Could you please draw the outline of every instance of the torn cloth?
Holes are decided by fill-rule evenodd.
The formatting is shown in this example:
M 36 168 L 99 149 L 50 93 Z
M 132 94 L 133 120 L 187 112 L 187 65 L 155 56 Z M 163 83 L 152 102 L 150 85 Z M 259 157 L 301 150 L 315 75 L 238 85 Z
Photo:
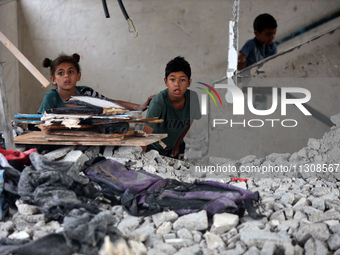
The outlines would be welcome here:
M 48 219 L 57 220 L 61 223 L 63 218 L 71 209 L 80 207 L 84 203 L 83 207 L 94 213 L 98 212 L 97 208 L 85 203 L 96 196 L 99 191 L 95 189 L 93 185 L 89 181 L 87 177 L 79 175 L 80 167 L 78 163 L 72 162 L 66 162 L 50 161 L 43 156 L 33 152 L 30 156 L 32 167 L 26 167 L 21 174 L 21 175 L 18 185 L 18 191 L 22 200 L 40 206 L 41 210 Z

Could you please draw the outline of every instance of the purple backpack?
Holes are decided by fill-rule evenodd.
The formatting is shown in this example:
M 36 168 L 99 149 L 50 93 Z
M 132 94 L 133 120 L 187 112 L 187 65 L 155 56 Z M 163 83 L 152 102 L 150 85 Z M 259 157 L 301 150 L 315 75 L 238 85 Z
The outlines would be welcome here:
M 154 174 L 151 174 L 143 170 L 136 171 L 130 170 L 124 165 L 120 163 L 109 159 L 101 158 L 102 160 L 93 164 L 87 164 L 83 171 L 91 180 L 99 184 L 102 188 L 102 192 L 104 196 L 110 199 L 118 195 L 120 198 L 120 202 L 129 213 L 135 216 L 145 216 L 168 210 L 173 210 L 180 215 L 206 210 L 209 217 L 217 213 L 227 212 L 243 216 L 246 209 L 252 218 L 260 217 L 255 210 L 254 205 L 259 199 L 259 193 L 250 191 L 228 184 L 212 181 L 197 181 L 193 183 L 181 182 L 174 179 L 165 179 Z

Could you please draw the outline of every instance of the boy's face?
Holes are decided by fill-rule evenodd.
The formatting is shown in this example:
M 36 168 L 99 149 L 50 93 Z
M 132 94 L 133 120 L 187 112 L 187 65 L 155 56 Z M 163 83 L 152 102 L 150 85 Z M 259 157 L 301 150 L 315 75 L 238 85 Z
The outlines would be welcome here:
M 75 88 L 76 84 L 80 79 L 81 75 L 80 71 L 78 74 L 77 70 L 73 64 L 69 63 L 60 63 L 62 64 L 58 65 L 54 74 L 54 78 L 52 75 L 50 78 L 53 83 L 53 84 L 57 85 L 58 89 L 65 90 L 71 90 Z
M 257 31 L 254 31 L 254 33 L 258 41 L 262 44 L 268 45 L 272 43 L 274 40 L 276 33 L 277 29 L 275 28 L 276 29 L 265 28 L 261 33 Z
M 184 95 L 188 87 L 190 87 L 191 80 L 188 77 L 183 71 L 178 71 L 180 72 L 174 72 L 169 74 L 168 78 L 164 78 L 165 85 L 168 87 L 169 91 L 169 96 L 171 100 L 178 100 L 184 98 Z

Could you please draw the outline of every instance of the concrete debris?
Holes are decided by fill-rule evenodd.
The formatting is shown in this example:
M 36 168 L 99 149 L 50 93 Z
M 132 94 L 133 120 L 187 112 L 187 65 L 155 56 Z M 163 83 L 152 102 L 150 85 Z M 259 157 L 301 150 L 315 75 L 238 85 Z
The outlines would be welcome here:
M 120 205 L 101 204 L 102 217 L 119 230 L 124 238 L 113 244 L 107 236 L 99 254 L 103 255 L 120 254 L 235 254 L 340 254 L 340 139 L 340 114 L 330 118 L 335 125 L 320 139 L 311 138 L 305 147 L 294 153 L 273 153 L 263 158 L 250 155 L 239 160 L 211 157 L 210 162 L 223 166 L 247 167 L 256 166 L 290 166 L 299 171 L 302 166 L 309 169 L 309 172 L 298 171 L 284 174 L 280 178 L 276 175 L 262 175 L 258 178 L 249 172 L 243 176 L 248 182 L 231 182 L 231 177 L 212 178 L 208 173 L 202 174 L 195 173 L 193 164 L 161 156 L 155 150 L 144 154 L 139 147 L 104 147 L 68 146 L 43 153 L 45 158 L 39 158 L 35 160 L 54 160 L 54 168 L 68 164 L 73 166 L 67 174 L 70 182 L 86 185 L 85 176 L 81 176 L 80 170 L 85 161 L 100 156 L 113 159 L 127 165 L 132 170 L 142 169 L 163 177 L 186 181 L 213 179 L 234 184 L 252 191 L 260 191 L 261 201 L 258 211 L 265 217 L 255 220 L 246 215 L 242 217 L 227 213 L 215 214 L 212 219 L 208 218 L 205 210 L 179 217 L 174 211 L 166 211 L 146 217 L 135 217 L 127 214 Z M 48 222 L 37 206 L 27 204 L 18 199 L 4 220 L 0 224 L 0 238 L 27 239 L 35 240 L 52 233 L 61 233 L 71 227 L 65 222 L 52 221 Z M 193 150 L 201 149 L 192 145 L 190 153 L 201 156 Z M 41 168 L 47 167 L 42 161 Z M 92 222 L 97 219 L 88 218 Z M 96 222 L 102 222 L 99 217 Z

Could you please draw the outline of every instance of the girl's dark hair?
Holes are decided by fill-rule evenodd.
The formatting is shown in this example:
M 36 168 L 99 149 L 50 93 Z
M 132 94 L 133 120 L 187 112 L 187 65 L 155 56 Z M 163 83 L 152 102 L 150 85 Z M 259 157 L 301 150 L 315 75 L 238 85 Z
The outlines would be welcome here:
M 265 29 L 273 29 L 277 28 L 277 23 L 275 19 L 272 15 L 265 13 L 264 14 L 258 15 L 255 19 L 253 25 L 254 30 L 260 33 Z
M 42 66 L 46 68 L 50 67 L 50 75 L 54 77 L 54 76 L 57 66 L 63 63 L 70 63 L 74 65 L 78 73 L 80 72 L 80 67 L 79 63 L 80 57 L 77 53 L 75 53 L 71 56 L 69 56 L 64 54 L 60 54 L 56 59 L 52 61 L 51 59 L 47 58 L 44 59 L 42 65 Z
M 188 77 L 189 80 L 191 77 L 191 69 L 190 64 L 183 58 L 185 57 L 178 56 L 167 63 L 165 70 L 165 77 L 167 80 L 167 77 L 171 74 L 169 73 L 183 71 Z

